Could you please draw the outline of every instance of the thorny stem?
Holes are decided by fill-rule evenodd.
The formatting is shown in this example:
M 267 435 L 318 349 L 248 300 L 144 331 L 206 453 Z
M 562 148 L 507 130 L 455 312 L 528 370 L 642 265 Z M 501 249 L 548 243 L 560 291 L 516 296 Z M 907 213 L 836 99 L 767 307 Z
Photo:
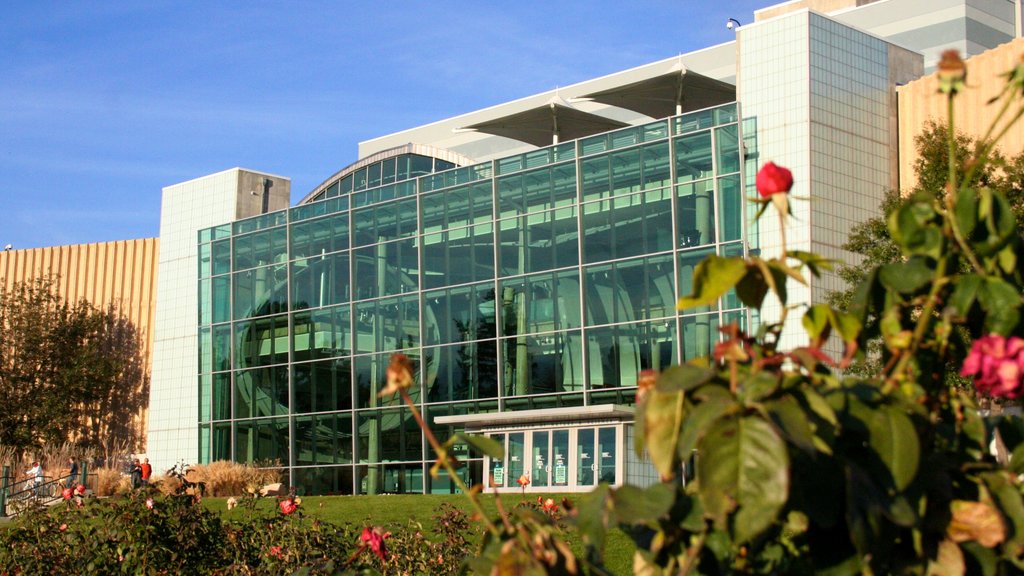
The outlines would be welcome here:
M 955 135 L 954 106 L 955 92 L 951 91 L 947 96 L 947 112 L 948 122 L 947 145 L 948 185 L 947 196 L 952 196 L 956 194 L 957 187 L 956 172 L 956 146 Z M 965 178 L 965 182 L 970 181 Z
M 417 423 L 424 432 L 426 438 L 433 448 L 439 460 L 446 470 L 450 478 L 463 493 L 467 495 L 476 512 L 485 523 L 489 531 L 494 535 L 498 535 L 499 531 L 487 515 L 475 494 L 465 484 L 455 470 L 445 449 L 441 445 L 431 430 L 426 424 L 406 389 L 401 389 L 400 394 L 408 407 Z
M 1008 84 L 999 98 L 1009 93 L 1009 96 L 1005 98 L 1001 109 L 990 125 L 985 135 L 979 142 L 982 146 L 981 152 L 972 164 L 967 168 L 962 186 L 966 187 L 972 180 L 977 171 L 994 148 L 996 144 L 1024 113 L 1024 109 L 1018 111 L 1010 121 L 1004 126 L 999 135 L 993 138 L 992 135 L 999 121 L 1009 109 L 1015 99 L 1012 85 Z M 950 138 L 952 143 L 955 136 L 950 125 Z
M 920 346 L 926 330 L 932 318 L 939 296 L 940 291 L 944 288 L 948 281 L 946 277 L 946 271 L 948 259 L 944 257 L 939 259 L 936 269 L 935 278 L 925 304 L 918 319 L 910 344 L 901 354 L 899 361 L 891 374 L 886 379 L 885 384 L 886 392 L 890 391 L 896 384 L 898 379 L 906 370 L 909 363 Z
M 681 565 L 678 573 L 683 575 L 688 574 L 693 569 L 703 547 L 706 539 L 706 532 L 702 532 L 698 538 L 695 544 L 687 548 L 685 562 Z

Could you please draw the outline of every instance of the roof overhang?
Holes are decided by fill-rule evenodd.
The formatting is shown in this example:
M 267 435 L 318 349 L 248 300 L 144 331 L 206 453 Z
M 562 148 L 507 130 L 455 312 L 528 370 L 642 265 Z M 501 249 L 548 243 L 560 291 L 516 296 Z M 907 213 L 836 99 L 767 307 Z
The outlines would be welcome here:
M 580 98 L 631 110 L 657 119 L 701 109 L 736 100 L 736 90 L 733 85 L 690 71 L 680 62 L 668 73 L 620 86 L 587 94 Z
M 543 105 L 520 112 L 475 124 L 459 129 L 483 132 L 524 142 L 540 147 L 576 139 L 627 126 L 628 124 L 600 115 L 580 110 L 559 96 L 555 96 Z
M 633 407 L 613 404 L 603 404 L 590 406 L 511 411 L 442 416 L 435 418 L 435 423 L 442 425 L 461 425 L 469 429 L 515 425 L 566 423 L 597 420 L 612 420 L 633 421 L 635 412 Z

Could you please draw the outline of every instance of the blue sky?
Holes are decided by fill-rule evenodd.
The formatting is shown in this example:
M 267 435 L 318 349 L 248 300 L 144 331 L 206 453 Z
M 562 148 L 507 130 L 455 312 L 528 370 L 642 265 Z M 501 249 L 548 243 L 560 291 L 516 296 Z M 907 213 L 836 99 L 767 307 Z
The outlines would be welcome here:
M 161 187 L 237 166 L 289 176 L 295 201 L 333 173 L 356 159 L 357 142 L 726 41 L 734 35 L 724 25 L 729 16 L 749 24 L 754 9 L 771 4 L 771 0 L 555 3 L 524 1 L 512 3 L 434 2 L 150 2 L 17 2 L 5 7 L 0 29 L 0 242 L 24 248 L 158 236 Z

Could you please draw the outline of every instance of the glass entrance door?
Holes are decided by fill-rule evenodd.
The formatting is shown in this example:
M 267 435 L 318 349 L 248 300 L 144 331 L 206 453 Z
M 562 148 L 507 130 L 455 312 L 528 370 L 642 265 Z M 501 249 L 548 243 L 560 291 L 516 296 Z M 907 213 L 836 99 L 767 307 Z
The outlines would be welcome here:
M 505 448 L 505 458 L 501 460 L 489 459 L 489 467 L 492 482 L 499 488 L 522 490 L 517 481 L 523 474 L 531 480 L 525 491 L 586 491 L 602 482 L 612 484 L 619 482 L 622 474 L 619 469 L 618 446 L 620 439 L 619 428 L 614 426 L 592 426 L 521 432 L 506 432 L 490 433 L 491 437 L 503 444 Z
M 538 488 L 544 488 L 548 486 L 550 481 L 549 477 L 551 468 L 549 457 L 550 451 L 550 431 L 534 431 L 531 438 L 532 442 L 531 455 L 531 486 Z
M 552 431 L 551 453 L 552 457 L 551 461 L 552 467 L 551 487 L 557 487 L 564 488 L 569 486 L 569 465 L 570 461 L 569 450 L 570 442 L 569 438 L 570 434 L 569 430 L 562 429 Z

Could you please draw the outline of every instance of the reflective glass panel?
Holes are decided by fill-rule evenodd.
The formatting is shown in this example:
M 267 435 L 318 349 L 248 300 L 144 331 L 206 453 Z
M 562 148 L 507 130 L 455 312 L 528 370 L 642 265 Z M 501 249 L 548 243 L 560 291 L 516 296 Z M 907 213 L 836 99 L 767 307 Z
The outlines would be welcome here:
M 585 269 L 587 325 L 597 325 L 671 316 L 675 314 L 676 296 L 672 256 L 666 255 L 589 266 Z
M 262 417 L 288 414 L 289 399 L 288 384 L 288 368 L 284 366 L 276 367 L 260 368 L 235 372 L 234 378 L 235 384 L 235 418 L 241 418 Z
M 505 396 L 518 396 L 532 394 L 555 393 L 582 390 L 584 381 L 581 334 L 577 331 L 555 333 L 502 339 L 501 343 L 504 368 Z
M 321 414 L 320 415 L 299 417 L 295 418 L 295 465 L 347 464 L 352 462 L 352 414 Z
M 469 341 L 495 337 L 496 333 L 496 297 L 493 283 L 488 283 L 427 292 L 423 296 L 424 308 L 424 332 L 425 344 L 430 345 Z
M 237 422 L 235 425 L 235 460 L 242 463 L 262 461 L 264 462 L 276 460 L 282 462 L 289 462 L 289 427 L 287 418 Z
M 668 250 L 672 249 L 671 194 L 667 189 L 653 191 L 589 203 L 583 206 L 584 262 L 597 262 Z
M 465 228 L 460 228 L 423 236 L 423 285 L 425 289 L 443 286 L 463 284 L 493 278 L 494 274 L 494 246 L 493 225 L 488 223 Z
M 702 131 L 677 138 L 675 142 L 676 156 L 675 164 L 676 168 L 676 182 L 683 182 L 707 178 L 713 175 L 713 169 L 711 135 L 710 131 Z
M 675 320 L 668 319 L 663 321 L 610 326 L 586 330 L 587 355 L 590 371 L 589 380 L 592 388 L 609 388 L 627 386 L 635 386 L 640 372 L 647 369 L 663 370 L 676 362 L 675 343 Z
M 714 184 L 714 180 L 705 180 L 682 185 L 677 187 L 679 248 L 684 249 L 696 246 L 715 243 Z
M 292 343 L 293 361 L 302 361 L 314 359 L 327 358 L 351 354 L 352 350 L 351 334 L 348 305 L 304 312 L 293 314 Z
M 235 350 L 234 364 L 236 368 L 243 368 L 283 363 L 288 361 L 289 339 L 288 320 L 286 314 L 243 322 L 238 322 L 234 324 Z
M 395 351 L 417 347 L 420 342 L 419 298 L 414 294 L 404 296 L 365 302 L 356 305 L 354 330 L 356 353 L 375 352 L 385 350 Z
M 682 345 L 684 362 L 700 358 L 706 358 L 712 356 L 714 345 L 719 341 L 718 332 L 719 319 L 716 313 L 686 317 L 682 318 Z
M 304 308 L 328 306 L 348 301 L 350 284 L 349 275 L 349 252 L 341 252 L 296 260 L 291 263 L 291 310 L 299 310 Z
M 494 340 L 481 341 L 427 349 L 427 356 L 433 360 L 427 365 L 424 385 L 428 393 L 427 401 L 432 402 L 459 401 L 482 398 L 494 398 L 497 394 L 497 379 L 498 373 L 497 346 Z
M 555 331 L 567 328 L 575 328 L 581 326 L 580 309 L 580 284 L 577 272 L 573 270 L 556 273 L 539 274 L 527 277 L 502 281 L 499 285 L 501 334 L 508 336 L 520 334 Z
M 290 257 L 294 259 L 312 257 L 334 252 L 348 248 L 348 212 L 343 212 L 322 218 L 297 223 L 292 225 L 290 230 L 291 250 Z
M 371 246 L 354 250 L 354 269 L 355 299 L 360 300 L 417 290 L 419 271 L 416 239 L 410 239 L 401 241 Z
M 508 275 L 528 273 L 576 265 L 579 259 L 578 246 L 577 211 L 574 206 L 551 211 L 532 214 L 518 218 L 499 221 L 500 258 L 501 274 Z
M 288 269 L 286 264 L 274 266 L 252 269 L 237 273 L 233 275 L 234 306 L 234 318 L 237 320 L 287 311 Z
M 294 393 L 293 413 L 321 412 L 352 409 L 351 358 L 338 358 L 331 360 L 297 364 L 292 365 L 292 384 Z

